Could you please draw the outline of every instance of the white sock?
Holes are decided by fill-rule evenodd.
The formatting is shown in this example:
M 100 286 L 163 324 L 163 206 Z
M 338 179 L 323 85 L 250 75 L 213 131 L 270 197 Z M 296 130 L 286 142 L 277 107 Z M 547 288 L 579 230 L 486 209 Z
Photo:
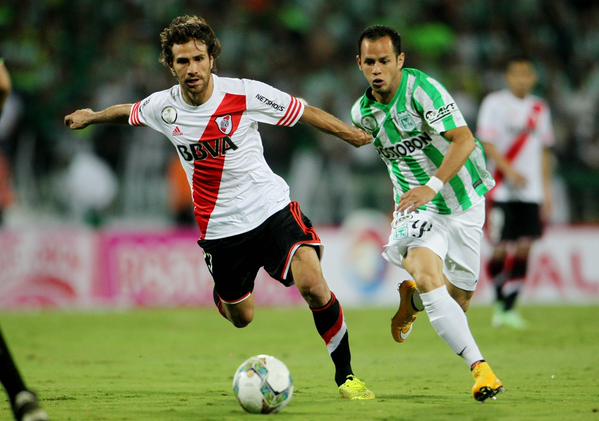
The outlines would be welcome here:
M 471 333 L 466 316 L 459 304 L 449 295 L 446 286 L 444 286 L 426 293 L 420 293 L 420 297 L 427 313 L 430 321 L 437 334 L 444 339 L 455 353 L 463 358 L 469 367 L 475 362 L 484 359 Z

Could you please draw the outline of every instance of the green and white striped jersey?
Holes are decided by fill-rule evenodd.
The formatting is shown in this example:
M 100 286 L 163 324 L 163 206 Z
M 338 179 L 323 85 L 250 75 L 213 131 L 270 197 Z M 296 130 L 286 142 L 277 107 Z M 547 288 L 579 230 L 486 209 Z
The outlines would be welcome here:
M 369 88 L 366 92 L 352 107 L 351 114 L 354 125 L 372 134 L 375 140 L 373 144 L 379 155 L 386 165 L 393 185 L 395 202 L 399 203 L 402 194 L 417 186 L 425 185 L 431 177 L 436 174 L 450 146 L 450 142 L 442 136 L 444 132 L 467 125 L 453 98 L 440 83 L 423 72 L 412 68 L 404 68 L 400 87 L 390 104 L 379 103 L 373 98 Z M 450 180 L 430 203 L 420 208 L 441 214 L 461 213 L 482 200 L 484 196 L 495 184 L 492 175 L 487 171 L 482 145 L 476 140 L 476 148 L 470 155 L 466 163 L 454 178 Z

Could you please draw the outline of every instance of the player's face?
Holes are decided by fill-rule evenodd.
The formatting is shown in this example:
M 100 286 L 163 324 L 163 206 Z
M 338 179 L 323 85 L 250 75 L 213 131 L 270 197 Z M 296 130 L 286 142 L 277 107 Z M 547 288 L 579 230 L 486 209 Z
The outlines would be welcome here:
M 192 40 L 184 44 L 174 44 L 172 47 L 173 58 L 172 73 L 177 79 L 181 87 L 185 100 L 193 105 L 199 105 L 207 101 L 210 97 L 212 93 L 212 86 L 211 71 L 213 67 L 213 58 L 208 53 L 206 45 L 202 42 L 197 40 Z
M 519 62 L 514 62 L 509 65 L 506 74 L 506 78 L 508 86 L 512 93 L 516 96 L 522 98 L 530 94 L 537 81 L 537 76 L 532 64 L 527 61 L 523 61 Z
M 404 62 L 404 53 L 396 54 L 390 37 L 385 37 L 375 40 L 363 39 L 361 46 L 361 52 L 357 59 L 359 68 L 360 68 L 372 89 L 374 95 L 377 100 L 390 101 L 395 94 L 401 81 L 401 72 Z

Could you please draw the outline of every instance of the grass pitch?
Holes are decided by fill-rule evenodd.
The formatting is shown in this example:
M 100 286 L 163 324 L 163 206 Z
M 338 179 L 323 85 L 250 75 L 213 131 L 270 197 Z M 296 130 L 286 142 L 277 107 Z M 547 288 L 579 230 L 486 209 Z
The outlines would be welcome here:
M 333 367 L 307 309 L 258 309 L 254 322 L 246 329 L 236 329 L 222 319 L 214 309 L 143 311 L 115 313 L 2 313 L 0 317 L 5 336 L 29 385 L 38 391 L 52 420 L 234 420 L 260 417 L 243 413 L 231 391 L 232 376 L 240 363 L 249 356 L 261 353 L 272 354 L 285 362 L 292 373 L 296 389 L 293 401 L 277 418 L 292 420 L 411 420 L 480 419 L 599 420 L 599 307 L 526 307 L 521 310 L 532 326 L 524 332 L 489 328 L 491 308 L 475 306 L 469 313 L 471 327 L 484 354 L 508 389 L 494 401 L 479 405 L 470 395 L 472 380 L 467 367 L 434 333 L 426 317 L 421 315 L 408 342 L 401 345 L 395 344 L 388 333 L 392 309 L 346 309 L 355 371 L 377 395 L 376 401 L 352 402 L 339 400 L 333 378 Z M 10 420 L 6 395 L 0 395 L 0 420 Z

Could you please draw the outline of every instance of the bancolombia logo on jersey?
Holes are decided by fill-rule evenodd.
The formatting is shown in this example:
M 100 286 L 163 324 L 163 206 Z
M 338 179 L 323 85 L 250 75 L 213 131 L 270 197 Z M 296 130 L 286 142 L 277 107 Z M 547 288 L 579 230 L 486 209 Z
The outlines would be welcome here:
M 396 159 L 410 155 L 417 150 L 422 150 L 431 143 L 432 139 L 427 133 L 419 134 L 421 135 L 406 139 L 395 145 L 388 147 L 378 147 L 376 148 L 379 155 L 388 159 Z
M 235 150 L 239 147 L 234 144 L 230 137 L 226 137 L 184 145 L 176 145 L 177 149 L 182 158 L 188 161 L 200 161 L 209 158 L 216 158 L 220 156 L 224 156 L 229 149 Z

